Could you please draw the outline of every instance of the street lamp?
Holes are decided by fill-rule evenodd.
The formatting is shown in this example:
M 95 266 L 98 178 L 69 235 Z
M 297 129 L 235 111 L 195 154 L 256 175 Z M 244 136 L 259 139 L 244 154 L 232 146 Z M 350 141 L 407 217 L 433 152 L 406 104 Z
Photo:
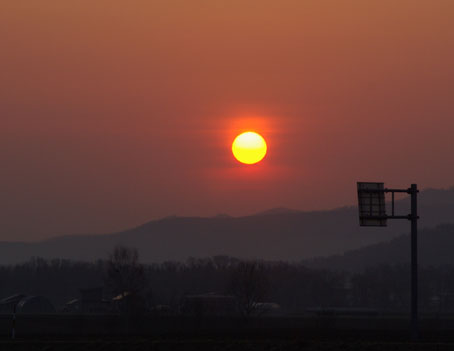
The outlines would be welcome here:
M 408 219 L 411 223 L 411 330 L 413 339 L 418 339 L 418 275 L 417 252 L 417 221 L 419 218 L 417 214 L 417 193 L 419 192 L 416 184 L 411 184 L 410 188 L 404 189 L 389 189 L 384 187 L 384 183 L 358 182 L 357 184 L 359 211 L 360 226 L 387 226 L 387 219 Z M 395 215 L 394 196 L 395 193 L 406 193 L 411 195 L 411 213 L 408 215 Z M 390 216 L 386 215 L 385 197 L 385 193 L 391 193 L 392 197 L 391 204 L 392 212 Z

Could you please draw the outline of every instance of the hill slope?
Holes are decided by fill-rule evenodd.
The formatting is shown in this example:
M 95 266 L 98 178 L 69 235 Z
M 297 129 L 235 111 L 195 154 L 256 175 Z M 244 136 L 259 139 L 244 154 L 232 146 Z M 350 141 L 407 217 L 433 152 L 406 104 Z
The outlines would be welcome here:
M 35 256 L 50 258 L 58 257 L 80 260 L 93 260 L 106 257 L 116 243 L 137 247 L 144 262 L 154 262 L 168 260 L 185 260 L 189 257 L 203 257 L 217 255 L 228 255 L 243 258 L 259 258 L 271 260 L 299 260 L 313 257 L 340 254 L 346 251 L 389 240 L 409 230 L 407 220 L 391 221 L 388 228 L 362 228 L 358 226 L 357 209 L 352 206 L 328 211 L 300 212 L 281 208 L 260 213 L 252 216 L 240 217 L 219 216 L 210 218 L 190 217 L 173 217 L 149 222 L 139 227 L 118 233 L 101 235 L 69 235 L 34 243 L 12 242 L 0 242 L 0 264 L 20 262 Z M 447 222 L 454 222 L 454 189 L 449 190 L 428 190 L 421 193 L 419 205 L 421 218 L 420 227 L 428 227 Z M 409 201 L 405 199 L 398 202 L 396 208 L 406 215 Z
M 328 257 L 311 259 L 305 262 L 309 267 L 333 270 L 357 271 L 361 271 L 368 267 L 384 264 L 396 265 L 397 264 L 409 264 L 410 260 L 410 235 L 403 235 L 389 241 L 368 246 L 360 249 L 348 251 L 341 255 L 335 255 Z M 418 257 L 419 265 L 424 266 L 454 265 L 454 224 L 444 224 L 432 229 L 426 229 L 419 232 L 418 239 Z

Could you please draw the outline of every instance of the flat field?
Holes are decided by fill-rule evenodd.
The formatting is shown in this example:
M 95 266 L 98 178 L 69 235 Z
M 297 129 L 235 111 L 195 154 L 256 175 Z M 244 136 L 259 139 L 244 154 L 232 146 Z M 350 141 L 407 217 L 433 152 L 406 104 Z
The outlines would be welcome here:
M 174 339 L 165 339 L 159 340 L 155 339 L 135 338 L 120 339 L 102 338 L 85 339 L 69 338 L 67 339 L 56 339 L 0 340 L 0 351 L 50 351 L 54 350 L 73 351 L 79 350 L 84 351 L 140 351 L 144 350 L 151 351 L 171 351 L 178 350 L 201 351 L 209 350 L 230 351 L 257 351 L 261 350 L 278 351 L 286 350 L 293 351 L 299 350 L 316 351 L 397 351 L 454 351 L 454 343 L 432 342 L 423 342 L 417 343 L 401 341 L 372 341 L 350 340 L 304 340 L 296 339 L 292 340 L 270 339 L 220 339 L 216 338 Z
M 346 350 L 407 351 L 454 351 L 454 318 L 451 316 L 423 318 L 420 324 L 420 342 L 413 342 L 410 338 L 408 316 L 381 316 L 347 317 L 329 316 L 259 317 L 248 319 L 225 317 L 151 316 L 133 317 L 98 315 L 18 315 L 16 323 L 16 339 L 11 339 L 12 320 L 10 315 L 1 315 L 0 320 L 0 351 L 16 350 L 21 351 L 81 350 L 85 351 L 118 350 L 138 351 L 145 350 L 195 350 L 199 351 L 210 350 L 294 350 L 323 351 L 327 350 L 340 351 Z

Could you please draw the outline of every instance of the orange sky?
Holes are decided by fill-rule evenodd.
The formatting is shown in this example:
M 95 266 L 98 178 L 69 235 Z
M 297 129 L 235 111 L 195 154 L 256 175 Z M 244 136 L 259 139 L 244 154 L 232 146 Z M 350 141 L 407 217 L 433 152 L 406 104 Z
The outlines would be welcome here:
M 32 240 L 69 233 L 94 233 L 118 230 L 167 215 L 247 214 L 278 206 L 306 209 L 321 209 L 356 203 L 355 182 L 359 180 L 385 181 L 391 186 L 404 186 L 416 181 L 422 187 L 446 187 L 454 185 L 453 141 L 454 121 L 454 2 L 447 0 L 332 1 L 268 0 L 171 0 L 153 1 L 71 0 L 39 1 L 5 0 L 0 3 L 0 167 L 0 240 Z M 269 153 L 263 163 L 250 167 L 236 164 L 229 150 L 235 134 L 248 129 L 257 129 L 268 141 Z

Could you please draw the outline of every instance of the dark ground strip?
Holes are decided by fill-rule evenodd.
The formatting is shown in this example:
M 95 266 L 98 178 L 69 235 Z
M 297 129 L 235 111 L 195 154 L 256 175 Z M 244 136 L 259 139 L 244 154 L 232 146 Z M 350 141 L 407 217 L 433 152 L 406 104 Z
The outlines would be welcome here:
M 293 351 L 301 350 L 314 351 L 430 351 L 454 351 L 454 343 L 423 343 L 401 342 L 359 341 L 314 341 L 292 340 L 222 340 L 212 339 L 161 340 L 131 339 L 116 340 L 105 338 L 106 339 L 66 340 L 0 340 L 0 351 L 74 351 L 78 350 L 85 351 L 102 351 L 106 350 L 119 351 L 172 351 L 177 350 L 200 351 L 216 350 L 221 351 L 257 351 L 261 350 L 276 351 L 288 350 Z

